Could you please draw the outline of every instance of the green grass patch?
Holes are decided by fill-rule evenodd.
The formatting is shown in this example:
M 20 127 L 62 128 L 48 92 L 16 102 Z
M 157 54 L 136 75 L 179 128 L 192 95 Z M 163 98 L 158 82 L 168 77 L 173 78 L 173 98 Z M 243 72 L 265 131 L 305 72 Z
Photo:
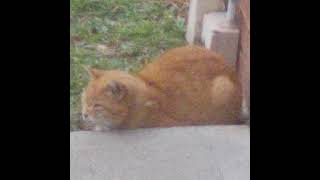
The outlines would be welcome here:
M 149 63 L 155 57 L 165 50 L 185 44 L 184 36 L 185 32 L 185 26 L 184 19 L 177 16 L 177 10 L 173 8 L 168 8 L 160 0 L 71 0 L 70 34 L 70 63 L 71 67 L 70 96 L 70 112 L 71 130 L 77 130 L 77 123 L 80 118 L 80 95 L 83 88 L 88 82 L 88 76 L 81 65 L 87 65 L 98 68 L 107 69 L 117 69 L 132 72 L 140 71 L 144 64 Z

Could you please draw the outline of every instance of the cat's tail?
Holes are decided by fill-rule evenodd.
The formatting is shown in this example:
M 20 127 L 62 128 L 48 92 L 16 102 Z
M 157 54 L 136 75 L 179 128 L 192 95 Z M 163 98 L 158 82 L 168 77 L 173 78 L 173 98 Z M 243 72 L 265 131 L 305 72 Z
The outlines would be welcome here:
M 242 94 L 240 85 L 239 87 L 226 76 L 218 76 L 213 80 L 212 91 L 212 95 L 213 103 L 217 105 L 222 105 L 226 103 L 224 102 L 228 102 L 229 106 L 225 108 L 229 108 L 230 112 L 235 109 L 237 113 L 236 112 L 237 115 L 232 117 L 236 117 L 235 122 L 238 124 L 246 124 L 250 127 L 250 108 L 248 105 L 248 103 L 245 98 L 240 95 L 241 94 Z M 240 112 L 239 111 L 239 106 L 241 107 Z

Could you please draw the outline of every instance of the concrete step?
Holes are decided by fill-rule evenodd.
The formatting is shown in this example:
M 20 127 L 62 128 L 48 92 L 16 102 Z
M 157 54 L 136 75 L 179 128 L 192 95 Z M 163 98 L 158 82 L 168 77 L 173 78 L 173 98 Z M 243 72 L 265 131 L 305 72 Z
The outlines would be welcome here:
M 223 0 L 190 0 L 189 6 L 188 19 L 187 30 L 186 35 L 186 39 L 189 44 L 194 44 L 199 41 L 200 41 L 202 29 L 202 22 L 204 14 L 214 11 L 224 11 L 226 10 L 225 3 Z
M 223 56 L 230 65 L 236 66 L 236 64 L 238 53 L 238 45 L 240 34 L 239 29 L 235 26 L 231 26 L 228 21 L 226 12 L 213 12 L 204 15 L 203 21 L 203 25 L 201 37 L 202 42 L 206 48 L 217 52 Z
M 186 180 L 249 180 L 250 142 L 250 135 L 248 126 L 199 126 L 197 127 L 185 127 L 163 128 L 131 130 L 114 131 L 104 132 L 105 133 L 79 131 L 70 133 L 70 148 L 71 164 L 70 169 L 71 175 L 70 180 L 177 180 L 181 179 Z

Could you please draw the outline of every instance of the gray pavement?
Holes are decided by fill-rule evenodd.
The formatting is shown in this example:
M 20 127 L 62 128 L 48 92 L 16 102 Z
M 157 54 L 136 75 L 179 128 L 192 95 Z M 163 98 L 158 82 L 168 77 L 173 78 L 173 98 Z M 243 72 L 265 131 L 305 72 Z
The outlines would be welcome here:
M 248 126 L 200 126 L 198 127 L 184 127 L 145 129 L 132 130 L 112 131 L 103 133 L 79 131 L 70 133 L 70 150 L 71 162 L 70 166 L 71 180 L 250 180 L 250 135 Z

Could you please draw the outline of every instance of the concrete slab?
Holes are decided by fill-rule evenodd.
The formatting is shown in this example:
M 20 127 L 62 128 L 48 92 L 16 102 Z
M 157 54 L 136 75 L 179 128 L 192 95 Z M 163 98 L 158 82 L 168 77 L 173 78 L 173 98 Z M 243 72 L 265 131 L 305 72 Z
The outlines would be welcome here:
M 226 10 L 225 3 L 223 0 L 190 0 L 188 16 L 188 20 L 186 36 L 186 40 L 187 40 L 189 44 L 194 44 L 201 39 L 202 25 L 203 16 L 207 13 L 214 11 L 224 11 Z
M 238 44 L 240 36 L 240 30 L 235 26 L 230 26 L 230 25 L 227 19 L 227 13 L 221 12 L 215 12 L 204 15 L 203 22 L 202 41 L 204 43 L 205 47 L 219 53 L 224 56 L 224 57 L 229 64 L 235 66 L 237 61 L 238 53 Z
M 227 19 L 226 18 L 226 12 L 217 12 L 213 13 L 209 13 L 204 15 L 203 20 L 203 26 L 204 26 L 202 30 L 201 37 L 201 41 L 204 43 L 209 42 L 209 37 L 212 36 L 213 30 L 218 29 L 221 24 L 225 23 Z
M 184 127 L 145 129 L 121 131 L 100 132 L 89 132 L 79 131 L 70 133 L 70 148 L 71 162 L 70 169 L 71 175 L 70 180 L 177 180 L 181 179 L 186 180 L 249 180 L 250 167 L 250 135 L 248 126 L 204 126 L 200 127 Z

